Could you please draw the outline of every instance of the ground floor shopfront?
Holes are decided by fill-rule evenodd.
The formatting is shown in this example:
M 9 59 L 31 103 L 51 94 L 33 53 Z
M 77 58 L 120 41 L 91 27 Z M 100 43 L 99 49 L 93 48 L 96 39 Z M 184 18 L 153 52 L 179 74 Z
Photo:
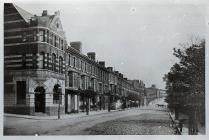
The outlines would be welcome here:
M 4 112 L 9 113 L 34 115 L 39 114 L 56 115 L 58 112 L 58 106 L 60 106 L 60 111 L 62 114 L 65 113 L 64 108 L 65 104 L 64 103 L 65 88 L 60 85 L 65 85 L 65 81 L 64 76 L 46 71 L 17 71 L 13 72 L 7 73 L 6 77 L 11 79 L 5 81 L 4 94 Z M 59 94 L 54 92 L 54 87 L 58 84 L 60 88 L 60 92 Z
M 106 110 L 108 109 L 108 100 L 109 100 L 108 96 L 100 95 L 96 95 L 89 97 L 84 96 L 86 95 L 81 94 L 77 91 L 70 90 L 72 91 L 67 90 L 66 92 L 65 99 L 65 112 L 67 113 L 71 113 L 86 112 L 87 107 L 88 105 L 89 111 Z

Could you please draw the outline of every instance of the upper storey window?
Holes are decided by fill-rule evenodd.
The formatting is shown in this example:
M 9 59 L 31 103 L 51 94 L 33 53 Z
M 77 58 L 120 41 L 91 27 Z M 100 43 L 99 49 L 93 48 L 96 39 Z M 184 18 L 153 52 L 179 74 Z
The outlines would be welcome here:
M 44 30 L 40 30 L 39 33 L 39 41 L 44 42 L 45 40 L 45 31 Z
M 39 68 L 42 69 L 44 68 L 44 53 L 40 53 L 38 65 Z
M 61 42 L 61 49 L 64 50 L 64 43 L 62 39 Z
M 57 38 L 55 34 L 54 39 L 54 46 L 57 47 Z
M 47 29 L 46 34 L 46 40 L 48 44 L 49 42 L 49 31 Z
M 52 71 L 56 71 L 56 55 L 54 54 L 52 54 Z
M 27 35 L 25 31 L 22 35 L 22 41 L 25 42 L 27 41 Z

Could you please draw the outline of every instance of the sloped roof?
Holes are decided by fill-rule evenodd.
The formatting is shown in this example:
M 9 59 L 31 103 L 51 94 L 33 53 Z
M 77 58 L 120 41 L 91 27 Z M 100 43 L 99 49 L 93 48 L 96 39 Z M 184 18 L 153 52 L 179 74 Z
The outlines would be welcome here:
M 32 17 L 33 17 L 35 16 L 30 13 L 26 11 L 14 4 L 13 5 L 20 14 L 24 20 L 25 20 L 28 24 L 31 18 Z

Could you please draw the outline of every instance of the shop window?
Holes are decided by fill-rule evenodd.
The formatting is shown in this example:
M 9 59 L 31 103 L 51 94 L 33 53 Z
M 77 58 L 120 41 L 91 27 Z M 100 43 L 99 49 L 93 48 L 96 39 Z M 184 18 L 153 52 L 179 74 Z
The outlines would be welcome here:
M 16 84 L 16 92 L 17 96 L 16 94 L 17 104 L 25 104 L 26 102 L 26 81 L 17 81 Z

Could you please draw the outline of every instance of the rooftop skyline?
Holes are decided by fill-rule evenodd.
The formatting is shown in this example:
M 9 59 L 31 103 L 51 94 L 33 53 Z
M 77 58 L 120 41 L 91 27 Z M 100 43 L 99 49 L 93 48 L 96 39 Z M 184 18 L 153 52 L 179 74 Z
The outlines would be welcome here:
M 48 14 L 55 14 L 53 13 L 59 9 L 63 28 L 65 32 L 68 43 L 74 41 L 81 41 L 83 45 L 82 46 L 83 54 L 90 52 L 96 52 L 96 59 L 100 61 L 105 61 L 107 67 L 112 66 L 116 70 L 122 73 L 130 79 L 141 79 L 149 88 L 153 83 L 159 88 L 165 89 L 165 84 L 162 79 L 163 75 L 167 73 L 172 65 L 178 60 L 172 55 L 174 47 L 179 47 L 179 43 L 188 42 L 192 35 L 193 36 L 201 38 L 205 38 L 205 7 L 201 5 L 164 5 L 150 4 L 146 5 L 139 3 L 126 1 L 126 3 L 114 2 L 108 1 L 110 2 L 91 2 L 87 3 L 77 2 L 70 2 L 67 4 L 45 4 L 15 3 L 15 4 L 33 14 L 40 15 L 43 10 L 48 10 Z

